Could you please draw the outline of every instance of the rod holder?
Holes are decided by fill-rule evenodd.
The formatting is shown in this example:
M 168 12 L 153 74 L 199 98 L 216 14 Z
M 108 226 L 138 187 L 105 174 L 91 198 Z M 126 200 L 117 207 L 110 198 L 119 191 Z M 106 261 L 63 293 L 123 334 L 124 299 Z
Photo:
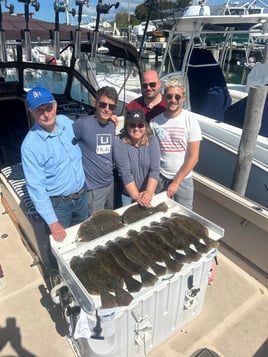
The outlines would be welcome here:
M 7 56 L 6 45 L 5 34 L 3 30 L 0 30 L 0 61 L 3 62 L 7 62 Z
M 60 54 L 60 43 L 59 32 L 60 31 L 56 30 L 54 32 L 54 55 L 55 59 L 57 59 L 58 61 Z
M 31 39 L 31 35 L 29 30 L 24 30 L 24 39 L 26 60 L 27 61 L 31 62 L 32 60 L 32 56 Z
M 75 57 L 76 59 L 80 58 L 81 52 L 81 36 L 82 34 L 80 29 L 76 29 L 75 34 Z

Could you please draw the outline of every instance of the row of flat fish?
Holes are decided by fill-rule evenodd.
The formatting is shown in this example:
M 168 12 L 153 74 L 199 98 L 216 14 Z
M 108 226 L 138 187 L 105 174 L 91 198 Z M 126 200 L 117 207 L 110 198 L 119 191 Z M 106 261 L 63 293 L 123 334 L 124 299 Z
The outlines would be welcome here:
M 168 209 L 167 203 L 163 202 L 154 207 L 148 208 L 141 206 L 137 204 L 131 206 L 124 211 L 121 216 L 117 211 L 105 209 L 97 211 L 80 225 L 78 231 L 77 235 L 77 239 L 83 241 L 89 241 L 97 238 L 105 234 L 107 234 L 117 230 L 127 225 L 150 216 L 158 212 L 166 212 Z
M 117 306 L 128 306 L 133 299 L 132 293 L 138 292 L 143 287 L 149 287 L 154 285 L 162 275 L 173 273 L 174 274 L 180 271 L 184 263 L 189 263 L 199 260 L 202 254 L 206 253 L 211 249 L 217 247 L 218 243 L 214 240 L 208 237 L 208 233 L 207 228 L 195 220 L 189 217 L 175 213 L 173 213 L 169 218 L 163 217 L 160 222 L 152 222 L 147 226 L 143 226 L 140 231 L 133 230 L 129 230 L 126 237 L 117 237 L 113 240 L 108 241 L 106 244 L 87 251 L 81 256 L 73 256 L 70 263 L 71 268 L 89 293 L 100 295 L 103 308 L 109 308 Z

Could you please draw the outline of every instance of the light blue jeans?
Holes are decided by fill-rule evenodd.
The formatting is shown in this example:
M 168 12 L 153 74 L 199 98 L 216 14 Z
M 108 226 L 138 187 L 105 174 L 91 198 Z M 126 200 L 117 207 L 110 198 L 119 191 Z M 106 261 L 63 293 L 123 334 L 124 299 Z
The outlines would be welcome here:
M 191 176 L 190 178 L 184 179 L 180 184 L 178 190 L 174 196 L 172 198 L 177 202 L 181 204 L 185 207 L 192 210 L 193 204 L 194 188 L 193 179 Z M 169 185 L 172 181 L 172 179 L 169 179 L 160 174 L 158 181 L 158 185 L 156 190 L 156 194 L 161 192 L 166 191 Z

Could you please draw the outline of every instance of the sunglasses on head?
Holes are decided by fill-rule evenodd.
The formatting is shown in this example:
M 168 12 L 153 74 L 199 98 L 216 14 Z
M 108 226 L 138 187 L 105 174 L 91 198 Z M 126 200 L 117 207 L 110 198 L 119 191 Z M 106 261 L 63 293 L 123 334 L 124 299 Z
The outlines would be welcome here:
M 115 104 L 111 104 L 104 102 L 98 102 L 98 106 L 103 109 L 107 107 L 108 104 L 109 110 L 110 110 L 112 111 L 116 109 L 116 105 Z
M 169 101 L 170 100 L 174 97 L 175 97 L 175 100 L 178 101 L 181 99 L 181 95 L 177 94 L 174 95 L 169 93 L 166 95 L 166 97 Z
M 151 88 L 155 88 L 157 84 L 156 82 L 150 82 L 148 83 L 143 83 L 142 87 L 144 88 L 142 89 L 146 89 L 149 85 Z
M 142 129 L 140 128 L 144 128 L 145 124 L 141 123 L 129 123 L 129 125 L 128 123 L 129 127 L 133 129 L 136 128 L 136 127 Z

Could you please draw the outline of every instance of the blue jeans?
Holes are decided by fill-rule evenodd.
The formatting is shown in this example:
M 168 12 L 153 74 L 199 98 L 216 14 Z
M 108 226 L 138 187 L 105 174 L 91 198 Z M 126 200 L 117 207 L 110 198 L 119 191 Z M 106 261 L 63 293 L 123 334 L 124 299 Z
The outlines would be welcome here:
M 122 202 L 122 206 L 126 206 L 129 205 L 135 201 L 129 196 L 123 193 L 121 195 Z
M 74 200 L 61 198 L 51 198 L 51 201 L 54 208 L 55 213 L 59 221 L 65 229 L 66 228 L 78 224 L 82 222 L 88 218 L 88 214 L 87 193 L 85 188 L 83 192 L 78 198 Z
M 192 209 L 193 203 L 194 187 L 193 183 L 193 179 L 194 178 L 190 177 L 188 178 L 183 180 L 180 184 L 178 190 L 172 198 L 177 202 L 181 204 L 185 207 L 189 209 Z M 157 190 L 156 188 L 156 193 L 160 193 L 161 192 L 166 191 L 169 185 L 173 180 L 167 178 L 160 174 L 159 176 Z

